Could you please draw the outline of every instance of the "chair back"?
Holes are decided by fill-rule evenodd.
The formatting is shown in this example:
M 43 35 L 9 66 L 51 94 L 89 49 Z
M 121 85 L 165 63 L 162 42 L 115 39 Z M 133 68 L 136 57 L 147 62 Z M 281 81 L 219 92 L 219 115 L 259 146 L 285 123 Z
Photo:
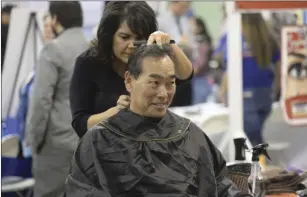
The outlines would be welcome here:
M 15 135 L 7 135 L 2 137 L 2 145 L 1 149 L 2 157 L 16 158 L 18 155 L 20 149 L 19 144 L 20 141 L 19 136 Z

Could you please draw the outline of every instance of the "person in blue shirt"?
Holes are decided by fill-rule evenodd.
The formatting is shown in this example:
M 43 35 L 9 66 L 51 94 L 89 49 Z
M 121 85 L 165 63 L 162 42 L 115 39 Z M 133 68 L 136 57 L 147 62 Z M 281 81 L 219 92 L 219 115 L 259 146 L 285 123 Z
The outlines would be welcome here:
M 272 100 L 272 91 L 274 80 L 278 80 L 278 65 L 280 58 L 280 54 L 278 46 L 270 32 L 268 27 L 261 14 L 257 13 L 247 13 L 242 15 L 242 64 L 243 68 L 242 72 L 243 88 L 243 96 L 244 130 L 252 145 L 256 145 L 263 142 L 262 132 L 261 131 L 265 121 L 271 111 Z M 227 31 L 221 38 L 218 46 L 216 52 L 221 57 L 223 65 L 226 65 L 228 60 L 227 53 Z M 225 66 L 225 72 L 221 86 L 221 98 L 222 102 L 226 102 L 227 82 L 227 67 Z

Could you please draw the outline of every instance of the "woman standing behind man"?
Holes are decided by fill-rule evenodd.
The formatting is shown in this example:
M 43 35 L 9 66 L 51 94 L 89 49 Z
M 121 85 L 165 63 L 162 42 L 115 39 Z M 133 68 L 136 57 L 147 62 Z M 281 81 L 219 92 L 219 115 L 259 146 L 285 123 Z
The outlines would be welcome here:
M 128 57 L 136 50 L 133 42 L 139 40 L 148 40 L 146 44 L 153 44 L 154 41 L 158 44 L 169 44 L 171 39 L 169 35 L 162 32 L 157 32 L 157 26 L 156 15 L 150 6 L 144 1 L 110 1 L 107 5 L 105 9 L 97 31 L 97 37 L 98 41 L 89 49 L 82 54 L 77 58 L 74 72 L 72 78 L 70 89 L 70 101 L 73 118 L 72 124 L 79 137 L 82 137 L 88 129 L 103 120 L 107 119 L 115 114 L 120 110 L 129 106 L 130 102 L 130 98 L 124 84 L 124 74 L 127 68 Z M 192 78 L 193 67 L 190 61 L 176 44 L 171 45 L 174 52 L 175 59 L 177 83 Z
M 252 145 L 256 145 L 260 143 L 263 143 L 262 130 L 264 123 L 271 111 L 272 99 L 272 91 L 273 81 L 278 79 L 278 63 L 280 59 L 280 53 L 277 44 L 274 39 L 269 30 L 268 27 L 261 14 L 257 13 L 249 13 L 247 14 L 242 14 L 242 48 L 243 98 L 244 122 L 244 130 L 252 144 Z M 225 65 L 227 65 L 228 58 L 227 57 L 227 33 L 221 38 L 218 49 L 222 51 L 222 57 Z M 221 87 L 221 96 L 223 101 L 226 102 L 227 86 L 227 75 L 225 72 Z

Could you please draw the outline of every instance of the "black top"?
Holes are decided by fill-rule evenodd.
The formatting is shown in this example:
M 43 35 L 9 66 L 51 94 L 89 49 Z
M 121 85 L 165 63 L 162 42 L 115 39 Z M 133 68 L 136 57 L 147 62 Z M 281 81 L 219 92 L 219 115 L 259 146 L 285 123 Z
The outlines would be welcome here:
M 112 69 L 111 65 L 105 65 L 101 60 L 97 58 L 94 48 L 90 48 L 82 54 L 77 58 L 75 67 L 74 72 L 72 76 L 70 88 L 70 102 L 73 119 L 72 124 L 73 127 L 79 136 L 82 137 L 86 133 L 87 129 L 87 122 L 89 117 L 95 114 L 101 113 L 107 110 L 112 107 L 116 106 L 116 103 L 120 95 L 129 95 L 125 88 L 124 79 L 120 76 Z M 176 80 L 177 85 L 185 81 L 180 80 Z M 191 75 L 188 80 L 192 79 L 192 73 Z
M 124 109 L 108 120 L 92 128 L 88 132 L 81 140 L 76 150 L 71 167 L 71 174 L 67 177 L 66 197 L 73 197 L 99 196 L 108 197 L 209 197 L 230 197 L 249 196 L 240 192 L 232 181 L 228 178 L 226 163 L 222 155 L 204 132 L 189 120 L 169 112 L 157 123 L 152 123 L 140 116 L 126 109 Z

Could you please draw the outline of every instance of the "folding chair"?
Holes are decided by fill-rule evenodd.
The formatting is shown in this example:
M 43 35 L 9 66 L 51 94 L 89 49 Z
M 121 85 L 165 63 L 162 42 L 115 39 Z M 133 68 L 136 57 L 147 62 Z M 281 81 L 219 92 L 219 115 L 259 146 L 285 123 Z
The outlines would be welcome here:
M 15 135 L 7 135 L 2 137 L 2 145 L 1 149 L 2 157 L 16 158 L 18 156 L 19 148 L 19 140 L 20 142 L 19 136 Z
M 15 135 L 7 135 L 2 137 L 2 151 L 1 149 L 2 155 L 2 165 L 3 169 L 1 170 L 4 170 L 6 175 L 5 174 L 2 178 L 2 182 L 1 193 L 7 193 L 11 192 L 15 193 L 20 197 L 29 197 L 32 195 L 35 182 L 33 178 L 26 178 L 19 176 L 14 175 L 18 173 L 18 169 L 16 169 L 15 168 L 24 167 L 25 167 L 24 163 L 19 164 L 17 163 L 21 161 L 17 158 L 19 151 L 19 136 Z M 31 160 L 29 161 L 25 160 L 24 162 L 31 162 Z M 24 196 L 24 191 L 27 191 Z M 12 169 L 7 169 L 9 168 L 14 168 L 15 169 Z M 8 175 L 6 174 L 11 174 L 12 175 Z M 5 165 L 7 168 L 4 167 Z M 7 164 L 5 163 L 8 162 Z M 32 169 L 27 169 L 30 170 Z
M 33 193 L 33 188 L 35 184 L 35 182 L 34 178 L 26 178 L 26 179 L 19 177 L 4 177 L 6 178 L 2 178 L 2 183 L 1 192 L 3 193 L 7 193 L 11 192 L 15 193 L 20 197 L 31 197 Z M 25 191 L 28 190 L 24 195 L 23 192 L 24 191 Z

